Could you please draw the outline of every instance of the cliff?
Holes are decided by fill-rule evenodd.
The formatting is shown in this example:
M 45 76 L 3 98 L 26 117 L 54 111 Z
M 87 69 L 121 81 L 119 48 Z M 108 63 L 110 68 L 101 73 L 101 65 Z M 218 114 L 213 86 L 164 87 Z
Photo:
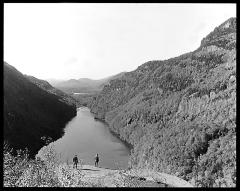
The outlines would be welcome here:
M 140 66 L 134 71 L 125 73 L 122 77 L 110 81 L 97 96 L 93 98 L 90 106 L 92 111 L 97 118 L 104 119 L 110 126 L 111 130 L 118 134 L 121 138 L 134 146 L 131 156 L 131 166 L 137 168 L 145 168 L 167 173 L 178 176 L 199 186 L 236 186 L 236 18 L 230 18 L 218 27 L 203 39 L 199 48 L 192 52 L 177 57 L 162 61 L 150 61 Z

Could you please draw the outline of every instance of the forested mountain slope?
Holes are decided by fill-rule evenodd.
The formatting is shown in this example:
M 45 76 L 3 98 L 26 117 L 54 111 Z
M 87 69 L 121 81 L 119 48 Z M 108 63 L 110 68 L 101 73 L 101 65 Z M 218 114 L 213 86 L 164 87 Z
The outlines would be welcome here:
M 24 149 L 26 146 L 30 152 L 30 156 L 33 157 L 44 144 L 44 141 L 40 140 L 42 136 L 49 136 L 54 139 L 59 138 L 63 133 L 62 129 L 64 128 L 66 122 L 76 115 L 76 108 L 74 105 L 70 105 L 65 102 L 61 101 L 61 97 L 48 92 L 29 81 L 25 76 L 12 66 L 4 62 L 4 139 L 13 149 Z
M 58 96 L 61 98 L 61 101 L 65 102 L 70 105 L 74 105 L 73 106 L 77 104 L 77 100 L 74 99 L 74 98 L 67 94 L 56 88 L 55 88 L 48 83 L 47 81 L 36 78 L 32 76 L 26 75 L 24 76 L 27 77 L 31 82 L 35 84 L 39 87 L 46 91 L 48 91 L 48 92 Z
M 147 168 L 175 175 L 192 182 L 196 185 L 207 186 L 235 186 L 236 182 L 236 18 L 230 18 L 203 39 L 199 48 L 192 52 L 177 57 L 162 61 L 151 61 L 143 64 L 134 71 L 126 73 L 120 78 L 110 81 L 109 85 L 104 86 L 103 90 L 93 99 L 90 105 L 92 111 L 98 118 L 103 119 L 108 123 L 113 131 L 119 134 L 121 138 L 134 146 L 131 156 L 131 165 L 134 167 Z

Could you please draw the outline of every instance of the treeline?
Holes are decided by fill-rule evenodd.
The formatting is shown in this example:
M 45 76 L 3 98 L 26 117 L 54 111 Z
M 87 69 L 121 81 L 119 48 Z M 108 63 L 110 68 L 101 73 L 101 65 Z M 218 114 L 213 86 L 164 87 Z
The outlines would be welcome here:
M 135 71 L 126 73 L 123 77 L 110 81 L 110 84 L 105 86 L 99 95 L 93 98 L 91 104 L 91 110 L 98 118 L 105 119 L 113 131 L 119 134 L 121 138 L 134 146 L 131 155 L 131 166 L 137 168 L 148 168 L 176 175 L 189 181 L 198 186 L 236 186 L 236 45 L 236 18 L 231 18 L 218 27 L 203 40 L 200 47 L 196 51 L 185 54 L 181 56 L 164 61 L 154 61 L 148 62 L 137 68 Z

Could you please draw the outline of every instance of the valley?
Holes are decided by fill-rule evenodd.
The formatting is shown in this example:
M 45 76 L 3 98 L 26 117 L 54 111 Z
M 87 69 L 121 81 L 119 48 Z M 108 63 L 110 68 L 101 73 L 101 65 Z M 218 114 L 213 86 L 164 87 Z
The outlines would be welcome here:
M 99 180 L 105 177 L 107 182 L 103 186 L 112 185 L 112 181 L 119 181 L 119 175 L 123 173 L 128 173 L 128 178 L 138 171 L 136 176 L 146 177 L 150 176 L 147 172 L 158 177 L 164 177 L 167 186 L 224 187 L 236 187 L 236 18 L 229 18 L 203 38 L 199 47 L 191 52 L 172 58 L 164 60 L 154 60 L 146 62 L 129 72 L 124 72 L 99 80 L 84 78 L 61 81 L 45 81 L 29 75 L 24 75 L 14 67 L 4 61 L 4 140 L 15 152 L 6 152 L 5 156 L 6 164 L 9 174 L 17 174 L 10 164 L 16 165 L 17 150 L 28 148 L 31 162 L 21 159 L 22 179 L 9 185 L 19 184 L 24 186 L 24 177 L 39 176 L 39 174 L 27 167 L 30 163 L 33 169 L 39 167 L 41 171 L 50 172 L 47 185 L 67 186 L 66 176 L 76 186 L 83 186 L 82 181 L 91 182 L 89 177 L 95 177 L 91 186 L 100 186 Z M 51 146 L 56 140 L 60 145 L 58 149 L 68 151 L 67 155 L 62 162 L 53 161 L 55 154 L 49 153 L 48 159 L 39 161 L 34 157 L 43 146 Z M 76 152 L 81 153 L 85 161 L 89 162 L 82 167 L 98 171 L 87 173 L 87 178 L 79 179 L 81 172 L 70 168 L 66 161 L 72 161 L 71 157 Z M 92 155 L 100 150 L 104 155 L 106 163 L 100 168 L 95 168 L 89 164 Z M 112 161 L 114 152 L 123 162 L 122 168 L 115 171 Z M 47 144 L 41 137 L 51 138 Z M 132 147 L 131 151 L 128 150 L 124 142 Z M 64 131 L 67 135 L 72 134 L 68 138 L 64 138 Z M 122 179 L 115 186 L 125 183 Z M 162 179 L 160 188 L 164 186 Z M 41 180 L 41 185 L 46 184 Z

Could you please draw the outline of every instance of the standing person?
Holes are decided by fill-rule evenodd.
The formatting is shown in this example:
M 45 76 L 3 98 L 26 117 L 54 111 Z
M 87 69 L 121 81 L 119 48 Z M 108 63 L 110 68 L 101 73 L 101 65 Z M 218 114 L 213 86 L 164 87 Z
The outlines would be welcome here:
M 99 166 L 98 165 L 99 159 L 98 152 L 97 155 L 95 157 L 95 167 Z
M 78 159 L 76 154 L 75 157 L 73 159 L 73 169 L 75 166 L 77 170 Z

